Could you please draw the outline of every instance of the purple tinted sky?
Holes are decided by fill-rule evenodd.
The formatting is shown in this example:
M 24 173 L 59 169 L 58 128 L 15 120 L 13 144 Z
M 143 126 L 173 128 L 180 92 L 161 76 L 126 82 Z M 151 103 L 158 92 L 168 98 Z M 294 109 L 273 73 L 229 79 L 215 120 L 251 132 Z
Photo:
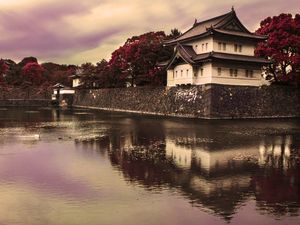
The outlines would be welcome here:
M 154 0 L 150 1 L 142 0 L 90 0 L 86 1 L 72 0 L 0 0 L 0 58 L 11 58 L 17 61 L 27 56 L 36 56 L 41 61 L 51 61 L 61 63 L 70 63 L 79 64 L 90 61 L 94 63 L 104 58 L 109 59 L 111 52 L 120 46 L 129 37 L 151 31 L 163 30 L 167 32 L 176 27 L 183 31 L 189 28 L 197 17 L 198 21 L 228 12 L 233 5 L 241 21 L 253 32 L 258 26 L 260 21 L 268 16 L 278 15 L 282 12 L 295 14 L 300 12 L 300 0 L 229 0 L 225 1 L 185 0 Z

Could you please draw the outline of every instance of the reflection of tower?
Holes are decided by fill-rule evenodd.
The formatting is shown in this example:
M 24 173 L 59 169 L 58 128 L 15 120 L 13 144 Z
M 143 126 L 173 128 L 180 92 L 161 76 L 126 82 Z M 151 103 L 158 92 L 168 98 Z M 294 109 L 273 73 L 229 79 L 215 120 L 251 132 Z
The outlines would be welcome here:
M 166 156 L 171 157 L 176 165 L 181 168 L 189 168 L 201 173 L 205 174 L 216 173 L 225 173 L 226 171 L 241 170 L 251 162 L 254 165 L 256 160 L 259 156 L 258 146 L 251 146 L 235 147 L 220 149 L 219 150 L 215 149 L 213 151 L 209 150 L 210 143 L 203 142 L 198 144 L 182 144 L 182 142 L 166 139 Z M 176 144 L 179 142 L 181 144 Z
M 258 145 L 230 146 L 225 146 L 218 148 L 218 146 L 211 143 L 210 139 L 200 138 L 179 138 L 171 140 L 167 137 L 166 144 L 166 156 L 172 159 L 177 168 L 187 171 L 179 175 L 176 181 L 176 185 L 181 185 L 183 190 L 188 193 L 194 202 L 213 210 L 216 213 L 222 215 L 225 219 L 229 219 L 234 212 L 236 207 L 251 193 L 251 168 L 257 167 L 256 161 L 259 156 Z
M 287 170 L 290 166 L 290 154 L 291 150 L 292 138 L 291 136 L 278 136 L 270 140 L 262 142 L 259 149 L 260 156 L 259 159 L 259 163 L 261 166 L 268 165 L 266 166 L 271 166 L 277 168 L 281 168 L 281 167 L 285 170 Z
M 183 168 L 187 168 L 187 169 L 191 168 L 192 151 L 191 148 L 184 146 L 179 146 L 175 144 L 175 143 L 168 139 L 166 141 L 166 155 L 171 158 L 178 167 Z

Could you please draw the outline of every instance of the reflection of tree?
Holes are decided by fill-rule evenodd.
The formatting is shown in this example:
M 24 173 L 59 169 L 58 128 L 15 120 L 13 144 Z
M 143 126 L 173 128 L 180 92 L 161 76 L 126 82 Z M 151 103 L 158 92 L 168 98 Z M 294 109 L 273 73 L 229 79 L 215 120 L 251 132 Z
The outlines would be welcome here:
M 257 173 L 252 179 L 252 183 L 258 206 L 260 210 L 267 211 L 278 216 L 287 214 L 294 215 L 299 215 L 300 189 L 300 179 L 299 174 L 300 166 L 292 169 L 288 169 L 288 171 L 284 172 L 282 170 L 274 169 L 274 168 L 261 171 L 261 173 Z
M 147 187 L 166 185 L 171 185 L 174 178 L 178 176 L 182 171 L 176 169 L 170 160 L 166 158 L 164 154 L 160 154 L 160 156 L 153 156 L 143 157 L 143 159 L 131 155 L 133 151 L 129 152 L 122 150 L 113 150 L 110 154 L 110 159 L 112 164 L 120 169 L 123 173 L 127 180 L 135 182 L 136 181 L 140 182 Z
M 274 215 L 299 214 L 299 163 L 296 159 L 297 152 L 293 150 L 293 146 L 300 146 L 300 142 L 295 135 L 288 136 L 284 135 L 275 135 L 276 129 L 272 134 L 262 135 L 253 135 L 255 128 L 246 127 L 248 134 L 243 136 L 236 126 L 232 132 L 226 125 L 218 127 L 214 130 L 215 124 L 206 124 L 199 128 L 190 124 L 176 129 L 176 122 L 161 127 L 161 123 L 152 123 L 147 120 L 133 119 L 125 119 L 120 122 L 118 129 L 113 126 L 108 132 L 109 137 L 105 145 L 101 147 L 108 150 L 108 155 L 114 168 L 121 171 L 127 181 L 140 184 L 149 189 L 171 188 L 179 190 L 192 204 L 220 216 L 226 220 L 230 220 L 240 206 L 250 198 L 256 198 L 258 210 L 267 212 Z M 158 149 L 155 143 L 164 143 Z M 260 134 L 265 130 L 261 129 Z
M 260 147 L 260 163 L 261 169 L 252 178 L 252 183 L 258 206 L 261 210 L 268 211 L 277 216 L 288 214 L 293 215 L 299 215 L 300 191 L 300 165 L 298 160 L 299 156 L 299 152 L 294 149 L 291 149 L 292 145 L 292 136 L 281 136 L 272 138 L 271 138 Z

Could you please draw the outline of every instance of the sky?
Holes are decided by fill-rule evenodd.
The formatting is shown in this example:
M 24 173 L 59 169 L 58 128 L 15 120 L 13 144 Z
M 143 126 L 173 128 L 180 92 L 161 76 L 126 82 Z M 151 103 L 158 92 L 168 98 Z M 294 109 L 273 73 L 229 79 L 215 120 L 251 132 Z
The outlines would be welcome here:
M 176 28 L 183 32 L 190 28 L 196 19 L 200 21 L 229 12 L 233 5 L 238 16 L 242 22 L 253 33 L 259 26 L 260 21 L 269 16 L 274 16 L 284 12 L 294 14 L 299 13 L 300 5 L 300 0 L 214 0 L 210 1 L 204 0 L 0 0 L 0 58 L 9 58 L 18 62 L 23 58 L 29 56 L 37 57 L 40 62 L 54 62 L 62 64 L 74 64 L 79 65 L 86 62 L 96 63 L 104 59 L 109 60 L 111 53 L 125 42 L 130 36 L 142 34 L 151 31 L 158 31 L 162 30 L 169 33 L 171 29 Z

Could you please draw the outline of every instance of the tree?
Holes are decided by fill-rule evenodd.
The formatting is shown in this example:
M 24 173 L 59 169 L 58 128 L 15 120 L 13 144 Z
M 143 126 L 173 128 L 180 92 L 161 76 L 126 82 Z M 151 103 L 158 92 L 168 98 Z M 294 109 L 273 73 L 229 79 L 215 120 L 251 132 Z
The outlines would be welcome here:
M 43 67 L 45 71 L 44 73 L 44 77 L 45 83 L 43 83 L 43 86 L 49 85 L 47 86 L 52 86 L 57 83 L 60 83 L 66 86 L 71 86 L 71 81 L 70 76 L 74 74 L 77 67 L 72 65 L 62 65 L 50 62 L 46 62 L 48 63 L 43 63 L 42 66 Z
M 22 69 L 22 73 L 24 80 L 24 81 L 29 82 L 33 85 L 35 85 L 37 86 L 41 84 L 43 80 L 43 72 L 45 71 L 43 67 L 37 63 L 35 62 L 28 62 Z
M 153 84 L 162 84 L 163 80 L 162 69 L 157 66 L 157 63 L 169 59 L 172 54 L 172 49 L 163 47 L 163 43 L 166 38 L 165 32 L 159 31 L 161 32 L 151 32 L 143 34 L 139 36 L 134 36 L 128 39 L 123 46 L 113 52 L 111 58 L 109 62 L 110 71 L 120 80 L 124 82 L 126 81 L 132 86 L 138 85 Z
M 0 60 L 0 84 L 1 86 L 4 82 L 4 79 L 9 68 L 5 60 L 1 59 Z
M 86 62 L 81 65 L 79 70 L 80 70 L 81 79 L 82 85 L 86 88 L 90 88 L 94 87 L 95 79 L 95 72 L 96 68 L 95 65 L 89 62 Z
M 171 31 L 169 35 L 168 34 L 168 38 L 173 39 L 181 35 L 182 33 L 176 28 L 172 29 L 171 30 Z
M 256 32 L 257 34 L 262 35 L 268 35 L 268 39 L 266 41 L 259 43 L 255 51 L 256 55 L 267 58 L 271 60 L 272 64 L 265 68 L 266 72 L 274 78 L 274 82 L 300 83 L 300 38 L 300 15 L 298 14 L 294 17 L 290 14 L 280 14 L 279 16 L 269 17 L 263 20 L 260 24 L 260 28 Z

